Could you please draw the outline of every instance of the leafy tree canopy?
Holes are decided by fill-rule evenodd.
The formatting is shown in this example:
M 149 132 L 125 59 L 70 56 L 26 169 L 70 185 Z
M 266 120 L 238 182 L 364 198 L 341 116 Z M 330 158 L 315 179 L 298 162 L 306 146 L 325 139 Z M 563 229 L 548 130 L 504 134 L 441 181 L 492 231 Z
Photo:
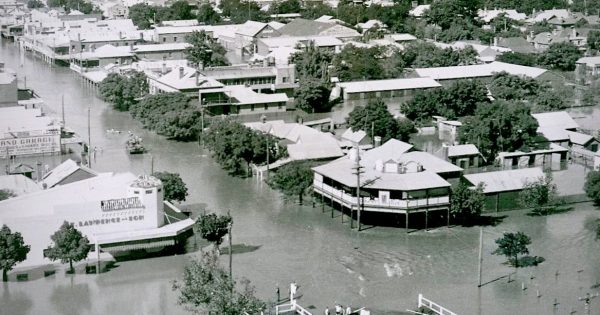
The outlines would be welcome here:
M 73 262 L 77 262 L 86 259 L 91 247 L 89 244 L 89 240 L 80 231 L 75 228 L 73 224 L 66 221 L 65 220 L 59 230 L 54 233 L 51 237 L 53 244 L 47 248 L 46 253 L 47 257 L 51 260 L 59 260 L 63 263 L 69 263 L 71 272 L 74 273 Z
M 380 136 L 383 143 L 393 138 L 403 141 L 408 142 L 410 138 L 410 134 L 415 131 L 415 127 L 411 120 L 405 119 L 396 119 L 389 111 L 385 102 L 381 99 L 375 99 L 369 101 L 366 106 L 358 106 L 349 114 L 348 121 L 349 126 L 355 131 L 362 130 L 366 132 L 372 139 L 375 136 Z
M 178 173 L 162 172 L 156 172 L 151 175 L 161 180 L 163 187 L 163 195 L 165 200 L 172 201 L 176 201 L 180 202 L 185 201 L 188 194 L 188 189 L 185 183 L 182 179 Z
M 600 170 L 595 170 L 590 172 L 586 175 L 586 179 L 584 187 L 587 196 L 593 200 L 596 204 L 600 204 Z
M 538 63 L 537 59 L 537 55 L 517 52 L 506 52 L 496 57 L 496 60 L 502 62 L 520 65 L 527 66 L 536 66 Z
M 209 3 L 205 3 L 201 5 L 200 6 L 198 10 L 197 17 L 197 18 L 200 23 L 208 25 L 213 25 L 218 23 L 221 21 L 221 17 L 219 13 L 214 10 L 213 6 Z
M 299 86 L 294 93 L 294 100 L 297 108 L 309 113 L 314 112 L 329 112 L 334 104 L 329 99 L 331 92 L 327 84 L 321 80 L 308 78 L 310 79 L 301 79 Z
M 7 273 L 17 264 L 25 260 L 30 250 L 30 246 L 25 244 L 23 238 L 19 232 L 13 232 L 4 224 L 0 230 L 0 269 L 2 269 L 3 275 L 2 281 L 7 282 Z
M 198 217 L 195 224 L 195 228 L 200 234 L 202 238 L 214 244 L 217 249 L 222 242 L 223 238 L 229 231 L 229 226 L 232 222 L 232 218 L 228 215 L 219 215 L 212 213 L 208 214 L 204 214 Z
M 371 47 L 369 48 L 357 47 L 353 45 L 348 45 L 344 47 L 340 53 L 334 56 L 333 63 L 335 75 L 342 81 L 371 80 L 381 79 L 385 78 L 385 72 L 381 60 L 384 59 L 384 50 L 379 46 Z
M 149 90 L 147 79 L 144 73 L 135 71 L 133 74 L 127 76 L 115 73 L 110 73 L 99 85 L 99 94 L 104 101 L 111 103 L 116 110 L 123 111 L 129 110 L 130 106 L 136 102 L 140 98 L 146 95 Z
M 221 8 L 223 17 L 228 17 L 231 23 L 236 24 L 242 24 L 249 20 L 263 22 L 267 22 L 269 18 L 268 14 L 260 10 L 260 6 L 254 1 L 228 0 L 220 1 L 219 8 Z
M 187 60 L 193 64 L 202 68 L 203 69 L 207 66 L 225 66 L 230 64 L 225 56 L 227 50 L 213 38 L 203 31 L 199 32 L 195 31 L 194 32 L 186 36 L 186 41 L 193 46 L 186 48 L 184 52 Z
M 533 146 L 533 142 L 537 135 L 538 122 L 530 115 L 530 108 L 519 102 L 510 102 L 499 100 L 489 103 L 483 103 L 478 106 L 473 116 L 464 117 L 462 126 L 459 130 L 459 141 L 462 143 L 470 143 L 476 145 L 486 160 L 490 163 L 495 159 L 497 153 L 503 151 L 508 151 L 525 150 L 524 147 Z
M 195 313 L 205 313 L 231 315 L 257 314 L 266 308 L 266 303 L 260 300 L 254 296 L 254 289 L 248 280 L 243 279 L 241 282 L 241 289 L 236 289 L 236 282 L 231 279 L 226 271 L 219 266 L 218 257 L 214 252 L 202 253 L 200 260 L 193 260 L 185 267 L 182 282 L 174 281 L 173 290 L 179 291 L 178 303 L 183 306 L 188 310 Z
M 483 210 L 485 202 L 485 196 L 483 192 L 484 187 L 482 183 L 476 187 L 470 187 L 462 182 L 453 188 L 452 193 L 450 212 L 457 219 L 461 222 L 467 224 L 472 223 L 474 219 L 480 216 Z
M 548 207 L 553 205 L 557 196 L 557 187 L 552 181 L 551 173 L 550 172 L 544 177 L 539 178 L 535 181 L 526 183 L 519 195 L 519 201 L 523 207 L 533 209 L 534 213 L 543 215 L 549 213 L 549 209 Z
M 576 61 L 582 56 L 582 52 L 573 44 L 569 42 L 562 42 L 560 43 L 554 43 L 550 45 L 548 49 L 541 54 L 539 58 L 539 63 L 554 69 L 562 71 L 571 71 L 575 70 L 576 65 Z
M 529 236 L 528 236 L 522 232 L 512 233 L 503 233 L 503 237 L 495 240 L 498 247 L 492 254 L 506 256 L 511 264 L 516 267 L 519 267 L 518 255 L 523 254 L 530 254 L 527 246 L 531 244 L 531 240 Z
M 45 7 L 44 3 L 42 1 L 38 0 L 28 0 L 27 5 L 28 8 L 31 9 L 41 8 Z
M 313 182 L 313 178 L 312 163 L 301 161 L 294 161 L 283 166 L 277 169 L 276 172 L 272 173 L 268 179 L 267 183 L 274 189 L 280 190 L 284 194 L 288 196 L 298 196 L 300 205 L 302 204 L 303 196 L 306 192 Z

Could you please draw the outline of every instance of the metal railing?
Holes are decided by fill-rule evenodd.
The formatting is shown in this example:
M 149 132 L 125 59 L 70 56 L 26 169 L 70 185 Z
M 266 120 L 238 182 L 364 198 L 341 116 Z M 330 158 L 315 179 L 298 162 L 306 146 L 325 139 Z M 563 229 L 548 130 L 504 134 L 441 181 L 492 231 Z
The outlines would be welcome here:
M 418 297 L 418 308 L 425 307 L 429 309 L 437 314 L 442 315 L 457 315 L 457 314 L 451 311 L 432 301 L 427 299 L 421 294 L 419 294 Z

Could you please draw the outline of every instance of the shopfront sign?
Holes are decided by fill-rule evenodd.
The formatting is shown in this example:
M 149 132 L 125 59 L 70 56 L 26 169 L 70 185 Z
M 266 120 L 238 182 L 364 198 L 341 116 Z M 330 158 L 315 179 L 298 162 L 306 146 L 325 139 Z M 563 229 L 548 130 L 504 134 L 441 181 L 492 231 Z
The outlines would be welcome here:
M 100 200 L 101 211 L 106 212 L 123 210 L 132 209 L 141 209 L 145 208 L 138 197 L 127 197 L 129 198 L 124 198 L 105 200 Z
M 46 135 L 38 136 L 20 137 L 9 139 L 0 139 L 0 156 L 5 158 L 7 154 L 11 156 L 30 155 L 34 154 L 55 153 L 60 152 L 60 134 L 54 135 Z

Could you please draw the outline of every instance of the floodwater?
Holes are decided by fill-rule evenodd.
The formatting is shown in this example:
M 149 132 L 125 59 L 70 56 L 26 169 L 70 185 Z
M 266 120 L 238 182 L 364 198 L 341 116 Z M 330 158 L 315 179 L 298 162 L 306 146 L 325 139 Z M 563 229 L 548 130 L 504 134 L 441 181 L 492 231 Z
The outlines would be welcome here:
M 579 204 L 572 211 L 547 217 L 530 217 L 520 212 L 509 212 L 501 225 L 484 228 L 483 282 L 493 281 L 477 289 L 479 228 L 443 228 L 406 234 L 404 229 L 381 227 L 368 228 L 359 233 L 349 229 L 347 217 L 343 224 L 337 211 L 333 220 L 329 208 L 303 206 L 282 199 L 280 195 L 254 179 L 238 179 L 227 176 L 197 144 L 168 141 L 144 130 L 125 113 L 116 112 L 107 106 L 68 69 L 52 67 L 26 54 L 24 66 L 20 68 L 17 48 L 5 42 L 0 49 L 0 59 L 20 73 L 21 87 L 27 75 L 27 86 L 34 89 L 58 117 L 64 93 L 66 124 L 87 139 L 87 109 L 91 111 L 91 145 L 103 148 L 91 165 L 98 171 L 150 172 L 150 155 L 154 156 L 154 169 L 180 173 L 190 189 L 190 195 L 186 203 L 198 211 L 231 212 L 234 219 L 233 243 L 256 249 L 233 255 L 233 270 L 235 278 L 248 277 L 256 287 L 259 298 L 274 300 L 276 285 L 285 296 L 288 284 L 295 280 L 300 286 L 300 303 L 306 307 L 315 306 L 315 315 L 336 303 L 370 308 L 373 314 L 393 314 L 416 306 L 417 295 L 421 293 L 461 315 L 472 314 L 498 315 L 511 314 L 566 314 L 573 309 L 582 314 L 584 305 L 577 300 L 600 281 L 600 241 L 595 241 L 595 228 L 600 212 L 590 204 Z M 109 272 L 98 275 L 66 275 L 60 270 L 56 275 L 26 282 L 12 282 L 0 285 L 0 314 L 188 314 L 177 302 L 177 294 L 171 290 L 171 281 L 179 277 L 186 262 L 199 253 L 193 250 L 190 254 L 121 262 Z M 532 237 L 531 254 L 544 257 L 546 261 L 539 266 L 519 270 L 511 283 L 502 277 L 514 270 L 502 264 L 504 258 L 492 255 L 494 241 L 505 231 L 524 231 Z M 151 154 L 129 157 L 123 149 L 127 129 L 142 136 Z M 600 306 L 594 300 L 592 314 L 600 314 Z M 107 129 L 124 130 L 120 135 L 106 133 Z M 559 305 L 553 307 L 555 297 Z M 528 289 L 521 290 L 522 282 Z

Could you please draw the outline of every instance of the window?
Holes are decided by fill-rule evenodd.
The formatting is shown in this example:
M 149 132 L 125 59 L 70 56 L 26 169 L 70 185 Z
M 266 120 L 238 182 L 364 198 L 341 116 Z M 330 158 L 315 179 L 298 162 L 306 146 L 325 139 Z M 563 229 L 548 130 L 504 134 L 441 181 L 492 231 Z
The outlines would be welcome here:
M 163 37 L 163 42 L 166 42 L 166 37 Z
M 282 104 L 280 101 L 278 104 L 278 109 L 282 109 Z
M 288 83 L 289 82 L 289 78 L 287 77 L 282 77 L 282 83 Z
M 82 44 L 81 47 L 82 50 L 85 49 L 85 44 Z
M 25 274 L 17 274 L 17 281 L 27 281 L 28 279 L 28 274 L 24 273 Z
M 134 191 L 134 194 L 139 194 L 139 191 L 135 190 L 137 191 Z
M 153 191 L 151 190 L 146 190 L 145 193 L 148 194 L 152 194 Z
M 160 192 L 162 191 L 162 188 L 158 188 L 157 191 Z
M 251 104 L 250 107 L 251 111 L 254 111 L 254 104 Z
M 173 42 L 177 42 L 177 38 L 175 35 L 173 38 Z
M 264 105 L 264 109 L 265 111 L 268 110 L 268 105 L 266 102 Z

